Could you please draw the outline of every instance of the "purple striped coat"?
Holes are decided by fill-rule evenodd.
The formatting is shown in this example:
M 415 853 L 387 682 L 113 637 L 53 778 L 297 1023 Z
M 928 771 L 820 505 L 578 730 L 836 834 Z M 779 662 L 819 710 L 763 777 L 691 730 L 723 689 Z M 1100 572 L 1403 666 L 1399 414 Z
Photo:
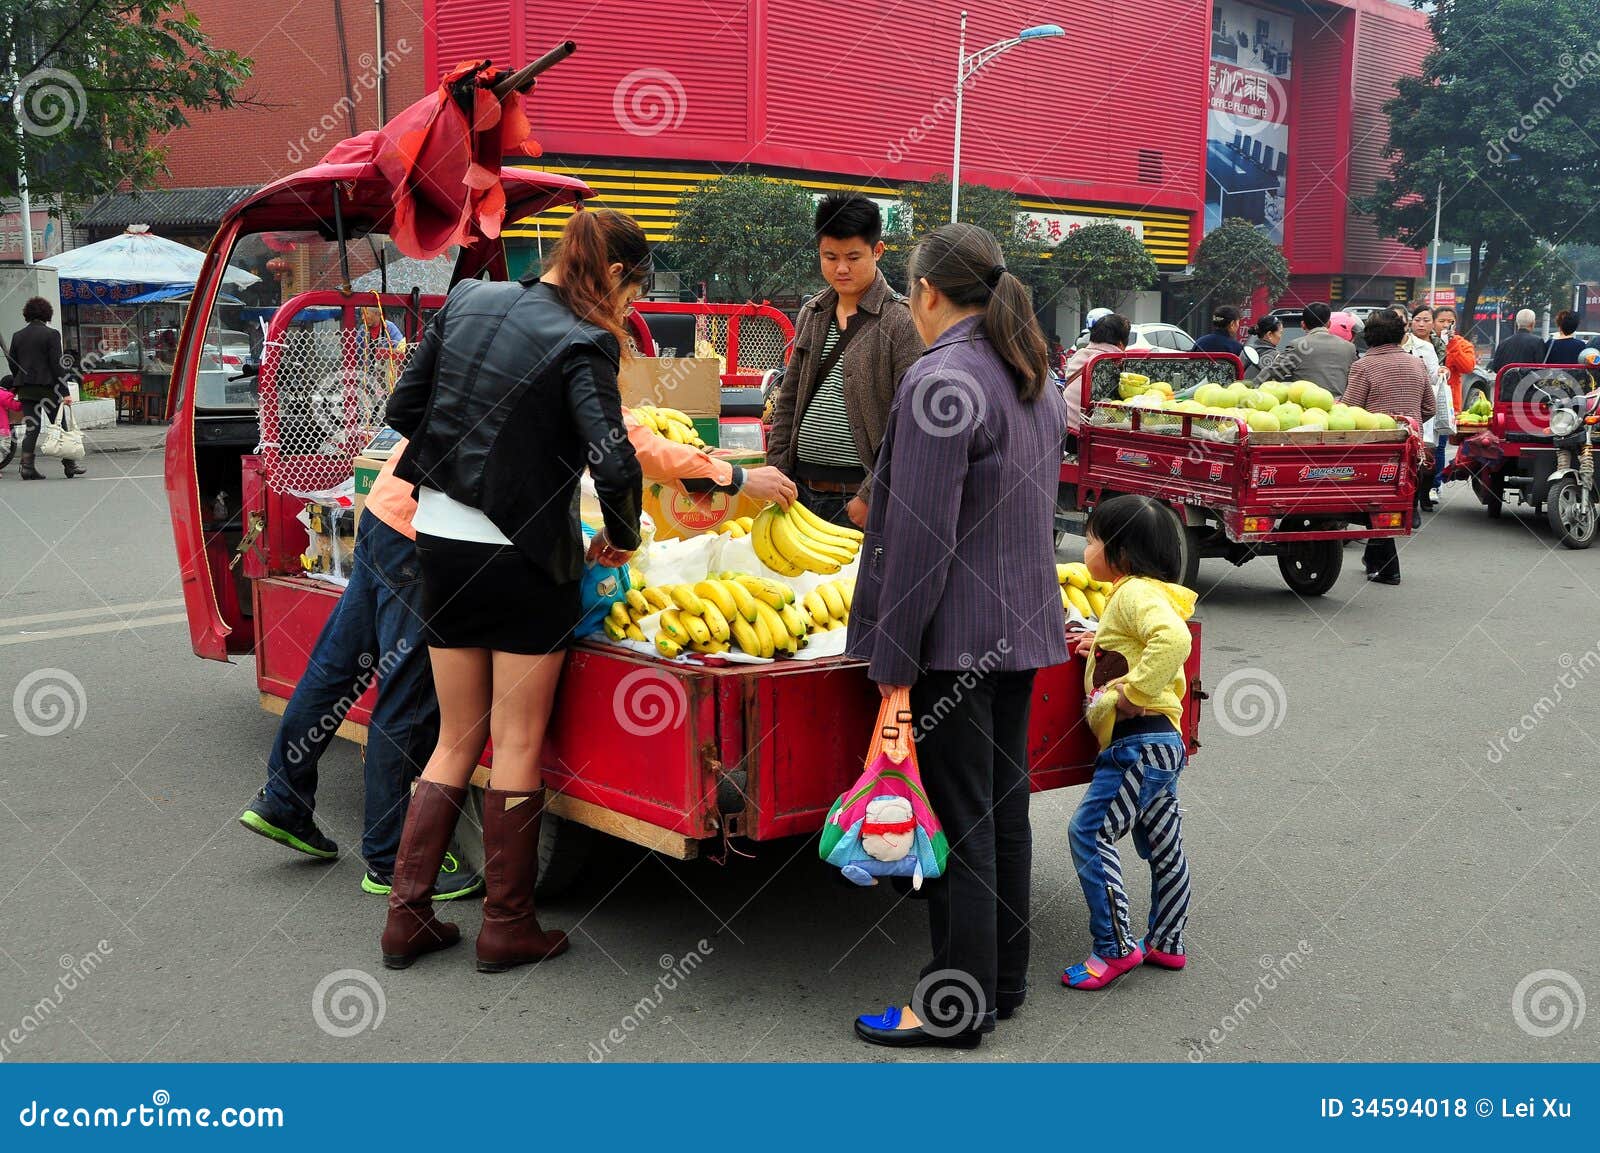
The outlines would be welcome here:
M 954 324 L 908 369 L 895 395 L 883 443 L 876 460 L 867 527 L 849 627 L 849 654 L 869 662 L 871 679 L 881 684 L 912 685 L 922 670 L 1035 670 L 1065 661 L 1068 655 L 1055 561 L 1053 521 L 1065 424 L 1064 404 L 1057 389 L 1049 387 L 1031 404 L 1019 400 L 1009 369 L 984 336 L 977 317 Z

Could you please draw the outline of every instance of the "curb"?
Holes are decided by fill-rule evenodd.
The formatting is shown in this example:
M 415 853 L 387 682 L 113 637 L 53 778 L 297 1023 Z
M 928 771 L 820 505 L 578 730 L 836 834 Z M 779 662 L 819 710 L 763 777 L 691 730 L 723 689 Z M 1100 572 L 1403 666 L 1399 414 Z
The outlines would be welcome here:
M 136 443 L 96 443 L 91 435 L 85 437 L 86 449 L 90 455 L 107 454 L 130 452 L 157 452 L 164 451 L 164 441 L 158 441 L 146 444 Z

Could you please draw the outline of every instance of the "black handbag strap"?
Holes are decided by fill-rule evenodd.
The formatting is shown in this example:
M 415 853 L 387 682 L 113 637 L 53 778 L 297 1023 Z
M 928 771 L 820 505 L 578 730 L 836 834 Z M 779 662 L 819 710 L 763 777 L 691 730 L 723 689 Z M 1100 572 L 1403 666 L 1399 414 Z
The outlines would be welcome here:
M 820 389 L 842 356 L 848 344 L 862 326 L 861 315 L 859 311 L 851 318 L 851 323 L 845 328 L 838 331 L 838 336 L 831 351 L 827 353 L 820 363 L 818 372 L 815 378 L 815 388 Z M 837 318 L 835 313 L 829 316 L 829 324 L 837 328 Z

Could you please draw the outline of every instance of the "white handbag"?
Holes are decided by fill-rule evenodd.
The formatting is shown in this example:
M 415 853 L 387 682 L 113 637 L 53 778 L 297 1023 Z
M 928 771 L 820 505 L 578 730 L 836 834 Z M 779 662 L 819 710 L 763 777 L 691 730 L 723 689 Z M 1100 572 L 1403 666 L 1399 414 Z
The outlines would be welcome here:
M 76 427 L 75 420 L 71 414 L 72 405 L 60 404 L 52 420 L 42 425 L 38 439 L 37 449 L 40 454 L 68 461 L 82 461 L 87 454 L 82 431 Z

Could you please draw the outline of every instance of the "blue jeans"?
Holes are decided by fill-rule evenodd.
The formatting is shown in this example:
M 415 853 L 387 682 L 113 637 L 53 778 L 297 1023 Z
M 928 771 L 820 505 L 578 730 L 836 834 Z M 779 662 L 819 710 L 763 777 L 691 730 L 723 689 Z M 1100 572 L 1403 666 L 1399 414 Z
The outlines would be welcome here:
M 1131 830 L 1138 854 L 1148 861 L 1151 871 L 1151 905 L 1147 933 L 1149 945 L 1164 952 L 1181 954 L 1190 896 L 1190 880 L 1182 843 L 1176 781 L 1187 760 L 1182 738 L 1174 734 L 1142 734 L 1113 742 L 1098 757 L 1093 778 L 1071 822 L 1070 835 L 1072 855 L 1089 909 L 1095 955 L 1117 959 L 1131 952 L 1135 942 L 1130 933 L 1128 905 L 1116 842 Z
M 1441 489 L 1443 482 L 1443 476 L 1446 466 L 1446 452 L 1449 442 L 1448 436 L 1442 436 L 1437 439 L 1436 450 L 1435 473 L 1433 481 L 1434 490 Z
M 293 814 L 308 817 L 314 812 L 318 761 L 347 713 L 375 678 L 379 681 L 364 758 L 365 807 L 362 853 L 371 872 L 385 878 L 391 874 L 413 783 L 432 752 L 438 736 L 439 714 L 428 653 L 422 639 L 420 566 L 413 542 L 372 515 L 362 514 L 349 584 L 318 638 L 305 671 L 283 715 L 269 759 L 268 798 Z

